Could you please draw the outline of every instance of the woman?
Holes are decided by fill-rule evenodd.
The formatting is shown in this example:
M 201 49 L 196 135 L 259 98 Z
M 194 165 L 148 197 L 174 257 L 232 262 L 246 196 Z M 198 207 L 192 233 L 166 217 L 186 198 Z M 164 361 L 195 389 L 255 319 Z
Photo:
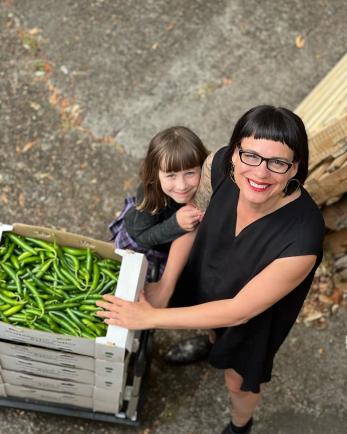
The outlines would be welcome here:
M 222 434 L 250 433 L 253 413 L 260 398 L 261 384 L 270 381 L 274 356 L 294 324 L 311 284 L 316 269 L 322 258 L 322 245 L 325 229 L 320 211 L 302 185 L 307 177 L 308 167 L 308 146 L 305 128 L 300 118 L 289 110 L 270 106 L 258 106 L 245 113 L 236 124 L 228 146 L 219 150 L 205 161 L 196 200 L 201 210 L 203 202 L 209 202 L 204 218 L 198 230 L 185 235 L 175 241 L 171 249 L 167 266 L 160 282 L 147 288 L 147 299 L 142 295 L 139 302 L 130 303 L 109 295 L 97 304 L 107 310 L 99 313 L 107 322 L 133 329 L 162 328 L 198 328 L 215 329 L 216 339 L 208 358 L 214 367 L 225 370 L 225 380 L 231 399 L 231 421 Z M 164 308 L 173 293 L 171 304 L 187 307 Z

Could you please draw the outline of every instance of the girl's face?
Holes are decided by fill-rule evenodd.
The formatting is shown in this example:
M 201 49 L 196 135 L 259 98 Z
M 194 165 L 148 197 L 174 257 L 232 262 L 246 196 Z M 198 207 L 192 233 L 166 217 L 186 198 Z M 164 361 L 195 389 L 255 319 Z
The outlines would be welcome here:
M 201 166 L 197 166 L 188 170 L 184 170 L 176 172 L 165 172 L 159 169 L 159 179 L 161 187 L 163 191 L 167 196 L 171 198 L 177 203 L 187 203 L 191 201 L 197 190 L 199 184 L 201 173 Z
M 264 139 L 256 139 L 252 137 L 242 139 L 241 148 L 236 148 L 232 157 L 234 168 L 234 174 L 235 180 L 240 190 L 240 199 L 245 202 L 251 207 L 266 211 L 276 207 L 283 198 L 283 191 L 288 181 L 296 174 L 298 167 L 298 163 L 293 161 L 294 153 L 289 147 L 281 142 Z M 271 163 L 263 160 L 259 166 L 248 165 L 240 159 L 239 149 L 250 154 L 245 154 L 241 155 L 242 159 L 247 162 L 252 164 L 256 159 L 260 160 L 257 156 L 274 159 Z M 276 173 L 270 170 L 267 166 L 268 163 L 271 168 L 277 171 L 284 171 L 289 167 L 284 163 L 292 163 L 291 167 L 284 173 Z

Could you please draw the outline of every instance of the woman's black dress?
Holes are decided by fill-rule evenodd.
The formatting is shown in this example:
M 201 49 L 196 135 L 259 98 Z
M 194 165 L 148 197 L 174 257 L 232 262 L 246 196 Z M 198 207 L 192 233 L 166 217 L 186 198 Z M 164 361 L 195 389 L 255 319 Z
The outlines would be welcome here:
M 265 311 L 244 324 L 232 327 L 216 329 L 217 339 L 210 353 L 209 360 L 214 367 L 222 369 L 232 368 L 243 377 L 242 390 L 258 392 L 261 383 L 270 381 L 274 355 L 288 334 L 296 319 L 311 285 L 314 273 L 322 258 L 322 243 L 325 230 L 324 221 L 318 208 L 304 188 L 299 198 L 245 227 L 239 234 L 235 237 L 236 215 L 239 191 L 235 183 L 223 173 L 222 160 L 227 148 L 222 148 L 215 154 L 212 165 L 212 181 L 213 193 L 209 205 L 199 229 L 189 260 L 179 280 L 173 299 L 173 305 L 191 305 L 234 297 L 251 279 L 277 258 L 306 255 L 317 255 L 316 265 L 303 282 L 282 299 Z M 260 292 L 268 288 L 259 288 Z

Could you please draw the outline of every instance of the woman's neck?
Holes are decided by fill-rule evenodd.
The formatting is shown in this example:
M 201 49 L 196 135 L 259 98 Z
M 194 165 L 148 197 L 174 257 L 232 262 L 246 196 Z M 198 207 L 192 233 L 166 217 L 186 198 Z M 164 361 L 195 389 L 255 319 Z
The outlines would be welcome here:
M 247 216 L 250 219 L 255 220 L 273 212 L 300 197 L 302 191 L 298 191 L 288 196 L 280 197 L 273 198 L 273 200 L 268 202 L 259 204 L 255 203 L 251 203 L 247 201 L 242 200 L 242 197 L 240 196 L 238 204 L 238 210 L 243 216 Z

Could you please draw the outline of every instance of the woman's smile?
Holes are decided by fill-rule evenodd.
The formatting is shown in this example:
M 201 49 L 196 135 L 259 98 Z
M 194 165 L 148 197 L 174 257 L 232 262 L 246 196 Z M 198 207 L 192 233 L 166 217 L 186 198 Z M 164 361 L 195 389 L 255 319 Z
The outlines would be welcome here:
M 262 192 L 266 190 L 270 187 L 271 187 L 271 184 L 257 181 L 253 180 L 254 179 L 247 178 L 247 180 L 251 189 L 254 191 L 258 192 Z

